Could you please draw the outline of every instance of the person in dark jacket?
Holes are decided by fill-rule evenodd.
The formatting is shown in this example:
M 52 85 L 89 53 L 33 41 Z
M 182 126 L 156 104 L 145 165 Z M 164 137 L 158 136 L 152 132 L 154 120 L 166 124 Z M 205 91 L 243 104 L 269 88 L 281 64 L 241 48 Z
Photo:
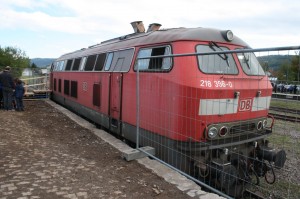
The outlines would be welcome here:
M 2 99 L 3 99 L 2 87 L 1 80 L 0 82 L 0 109 L 2 109 L 3 105 Z M 2 72 L 1 70 L 0 75 L 1 77 Z
M 0 75 L 0 82 L 2 86 L 3 102 L 3 106 L 5 110 L 13 110 L 12 107 L 12 98 L 14 90 L 14 84 L 12 75 L 10 73 L 10 67 L 8 66 L 6 66 L 4 70 Z
M 24 111 L 23 100 L 23 98 L 25 91 L 23 84 L 23 83 L 19 78 L 16 82 L 15 91 L 16 108 L 16 111 Z

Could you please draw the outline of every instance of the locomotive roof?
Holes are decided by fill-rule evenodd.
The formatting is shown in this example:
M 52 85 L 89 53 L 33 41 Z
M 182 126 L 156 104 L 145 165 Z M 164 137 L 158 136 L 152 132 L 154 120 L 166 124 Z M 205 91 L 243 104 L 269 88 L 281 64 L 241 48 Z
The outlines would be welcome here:
M 221 30 L 209 28 L 174 28 L 172 29 L 163 29 L 155 31 L 144 33 L 135 33 L 108 40 L 101 43 L 69 53 L 65 54 L 58 58 L 58 60 L 84 56 L 101 52 L 113 51 L 115 50 L 128 48 L 137 46 L 163 43 L 167 43 L 177 41 L 188 41 L 186 40 L 195 41 L 211 41 L 225 43 L 229 43 L 222 37 Z M 243 46 L 249 47 L 249 45 L 235 35 L 233 39 L 230 43 Z

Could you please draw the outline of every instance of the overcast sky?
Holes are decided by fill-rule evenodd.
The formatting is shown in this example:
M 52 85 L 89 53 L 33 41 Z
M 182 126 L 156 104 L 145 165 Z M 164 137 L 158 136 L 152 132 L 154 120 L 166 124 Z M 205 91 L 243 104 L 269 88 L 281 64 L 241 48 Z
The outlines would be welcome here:
M 230 30 L 253 48 L 258 48 L 300 45 L 300 1 L 291 0 L 173 0 L 0 0 L 0 47 L 13 46 L 25 51 L 30 58 L 56 58 L 65 53 L 87 47 L 105 40 L 134 32 L 129 22 L 140 20 L 144 22 L 146 29 L 150 23 L 161 23 L 163 28 L 188 27 L 205 27 Z

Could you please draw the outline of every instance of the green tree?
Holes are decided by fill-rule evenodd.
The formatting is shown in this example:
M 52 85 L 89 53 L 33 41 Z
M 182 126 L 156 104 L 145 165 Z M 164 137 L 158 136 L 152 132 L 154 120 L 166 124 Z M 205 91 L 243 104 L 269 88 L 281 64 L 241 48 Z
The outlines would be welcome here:
M 30 65 L 30 61 L 29 57 L 27 57 L 26 53 L 20 49 L 15 47 L 3 47 L 3 49 L 0 45 L 0 68 L 2 71 L 5 66 L 10 66 L 12 69 L 12 75 L 15 77 L 20 77 L 22 74 L 23 69 L 29 67 Z
M 294 75 L 294 81 L 300 81 L 300 68 L 299 70 L 300 65 L 299 60 L 300 62 L 300 54 L 299 54 L 300 52 L 298 51 L 298 56 L 293 56 L 292 60 L 291 61 L 291 70 Z
M 278 76 L 278 79 L 283 81 L 287 81 L 290 73 L 290 65 L 286 60 L 284 63 L 280 65 Z
M 284 81 L 289 81 L 287 82 L 294 81 L 298 81 L 300 80 L 299 78 L 300 74 L 299 67 L 299 61 L 300 57 L 298 56 L 291 56 L 289 60 L 284 61 L 280 66 L 278 74 L 278 79 Z
M 32 63 L 31 66 L 32 69 L 36 69 L 37 67 L 38 66 L 34 63 Z

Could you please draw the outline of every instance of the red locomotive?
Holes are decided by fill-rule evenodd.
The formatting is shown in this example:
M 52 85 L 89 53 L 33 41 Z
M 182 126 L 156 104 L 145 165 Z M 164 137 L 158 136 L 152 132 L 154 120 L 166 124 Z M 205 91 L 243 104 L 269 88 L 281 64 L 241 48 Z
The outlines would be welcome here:
M 272 133 L 272 119 L 268 119 L 268 112 L 272 91 L 272 86 L 252 51 L 242 51 L 250 47 L 230 31 L 202 28 L 189 28 L 159 29 L 160 24 L 151 24 L 146 32 L 141 22 L 133 22 L 134 33 L 106 41 L 96 45 L 63 55 L 52 64 L 51 81 L 52 91 L 52 99 L 107 129 L 111 132 L 129 141 L 136 142 L 137 110 L 137 98 L 139 103 L 139 144 L 143 146 L 154 146 L 157 156 L 174 166 L 200 179 L 234 197 L 241 197 L 245 187 L 249 182 L 264 176 L 274 166 L 279 168 L 283 167 L 286 157 L 284 150 L 277 153 L 272 149 L 268 147 L 268 141 L 264 139 Z

